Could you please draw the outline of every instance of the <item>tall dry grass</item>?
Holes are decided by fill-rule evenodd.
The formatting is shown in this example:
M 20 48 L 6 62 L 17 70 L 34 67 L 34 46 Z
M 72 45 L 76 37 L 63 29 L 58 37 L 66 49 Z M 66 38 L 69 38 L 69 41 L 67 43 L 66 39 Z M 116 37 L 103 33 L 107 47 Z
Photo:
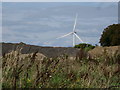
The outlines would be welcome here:
M 119 77 L 120 74 L 119 65 L 120 55 L 116 53 L 115 54 L 113 57 L 109 57 L 105 51 L 104 53 L 104 57 L 95 59 L 85 58 L 73 59 L 69 59 L 67 55 L 62 55 L 56 58 L 49 58 L 45 57 L 41 58 L 38 58 L 39 56 L 38 52 L 36 52 L 32 54 L 27 55 L 23 57 L 21 56 L 24 55 L 19 52 L 21 51 L 12 51 L 11 53 L 7 54 L 3 57 L 2 58 L 2 87 L 5 88 L 15 88 L 13 89 L 20 88 L 108 88 L 119 87 L 119 82 L 120 84 Z

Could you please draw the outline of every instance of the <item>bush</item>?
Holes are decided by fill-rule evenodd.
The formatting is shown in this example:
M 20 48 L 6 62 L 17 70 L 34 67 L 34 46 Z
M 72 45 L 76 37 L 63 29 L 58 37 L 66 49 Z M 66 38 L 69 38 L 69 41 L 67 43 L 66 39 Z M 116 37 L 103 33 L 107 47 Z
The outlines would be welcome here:
M 90 44 L 83 43 L 81 44 L 75 45 L 74 48 L 80 48 L 85 50 L 88 51 L 96 47 Z

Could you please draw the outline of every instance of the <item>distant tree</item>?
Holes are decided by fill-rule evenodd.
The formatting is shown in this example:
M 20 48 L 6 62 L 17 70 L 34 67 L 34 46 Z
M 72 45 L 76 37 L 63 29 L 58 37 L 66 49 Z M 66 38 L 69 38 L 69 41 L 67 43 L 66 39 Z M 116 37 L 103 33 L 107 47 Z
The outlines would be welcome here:
M 74 48 L 80 48 L 85 50 L 88 51 L 96 47 L 90 44 L 82 43 L 81 44 L 75 45 Z
M 18 44 L 23 45 L 27 45 L 25 43 L 21 42 Z
M 100 42 L 101 46 L 113 46 L 120 45 L 120 24 L 115 24 L 111 25 L 104 29 L 102 36 L 101 34 Z

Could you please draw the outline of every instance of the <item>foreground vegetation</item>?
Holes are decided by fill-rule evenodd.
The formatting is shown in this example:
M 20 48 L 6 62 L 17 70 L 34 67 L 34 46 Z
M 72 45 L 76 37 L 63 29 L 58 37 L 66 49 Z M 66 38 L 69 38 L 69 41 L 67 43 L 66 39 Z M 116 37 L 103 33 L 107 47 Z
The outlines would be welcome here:
M 14 51 L 16 52 L 11 52 L 10 54 L 6 54 L 3 58 L 2 56 L 2 83 L 3 81 L 2 87 L 5 88 L 110 88 L 117 87 L 118 89 L 120 81 L 119 80 L 120 75 L 119 70 L 119 63 L 120 55 L 116 53 L 115 55 L 111 56 L 107 56 L 105 52 L 103 56 L 103 57 L 97 59 L 83 58 L 80 60 L 81 59 L 70 58 L 66 55 L 63 55 L 56 58 L 44 58 L 38 59 L 37 52 L 34 53 L 23 58 L 19 57 L 22 55 L 19 51 Z

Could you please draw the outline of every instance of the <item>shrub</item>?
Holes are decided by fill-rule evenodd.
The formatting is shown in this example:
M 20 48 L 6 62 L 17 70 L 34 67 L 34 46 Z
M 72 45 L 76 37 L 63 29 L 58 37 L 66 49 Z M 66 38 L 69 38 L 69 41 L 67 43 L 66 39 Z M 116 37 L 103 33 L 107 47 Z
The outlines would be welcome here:
M 88 51 L 96 47 L 90 44 L 82 43 L 81 44 L 75 45 L 74 48 L 80 48 L 85 50 Z

